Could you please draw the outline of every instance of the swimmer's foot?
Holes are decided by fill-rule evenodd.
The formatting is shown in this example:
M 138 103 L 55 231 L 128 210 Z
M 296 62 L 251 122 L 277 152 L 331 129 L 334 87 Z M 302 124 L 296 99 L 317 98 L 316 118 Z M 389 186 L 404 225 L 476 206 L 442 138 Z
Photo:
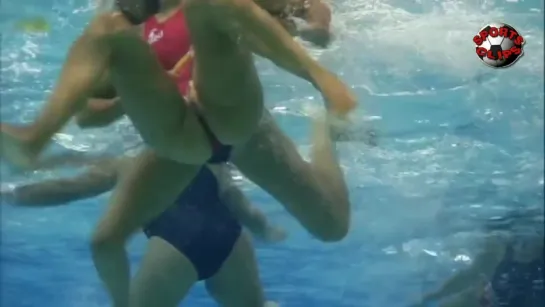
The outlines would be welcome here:
M 272 301 L 268 301 L 262 306 L 265 307 L 280 307 L 280 305 L 276 302 Z
M 18 127 L 5 124 L 0 124 L 0 139 L 1 143 L 0 152 L 0 156 L 8 161 L 18 167 L 29 168 L 33 165 L 38 155 L 38 151 L 34 149 L 35 147 L 30 138 L 28 128 L 24 127 Z

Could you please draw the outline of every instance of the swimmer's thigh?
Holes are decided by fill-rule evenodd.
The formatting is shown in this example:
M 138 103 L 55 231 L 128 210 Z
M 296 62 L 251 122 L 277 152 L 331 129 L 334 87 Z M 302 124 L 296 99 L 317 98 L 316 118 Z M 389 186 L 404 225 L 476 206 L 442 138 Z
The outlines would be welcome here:
M 264 297 L 254 252 L 254 248 L 247 233 L 243 231 L 236 243 L 229 257 L 224 263 L 218 273 L 206 281 L 206 287 L 208 291 L 214 298 L 220 306 L 227 307 L 262 307 L 264 304 Z
M 187 24 L 190 30 L 195 56 L 195 85 L 203 112 L 208 124 L 220 142 L 230 145 L 237 144 L 247 140 L 256 128 L 260 118 L 263 107 L 263 97 L 261 84 L 256 71 L 252 54 L 243 48 L 237 38 L 238 34 L 225 28 L 224 24 L 217 21 L 221 19 L 233 18 L 223 6 L 219 6 L 215 1 L 188 0 L 184 8 Z
M 123 167 L 115 189 L 110 199 L 110 205 L 106 213 L 100 221 L 93 239 L 95 243 L 118 241 L 123 241 L 145 224 L 157 216 L 174 203 L 179 193 L 185 189 L 198 172 L 200 166 L 181 164 L 158 156 L 151 150 L 145 150 Z
M 130 307 L 176 307 L 199 277 L 192 264 L 183 254 L 170 244 L 164 240 L 158 237 L 151 237 L 148 242 L 147 250 L 136 274 L 131 283 L 130 302 Z
M 145 142 L 156 150 L 160 155 L 165 156 L 177 161 L 197 164 L 204 163 L 211 154 L 210 143 L 195 114 L 187 109 L 187 104 L 174 81 L 162 67 L 150 45 L 142 39 L 140 35 L 131 29 L 126 29 L 107 35 L 102 41 L 110 52 L 108 76 L 117 94 L 121 99 L 123 109 L 141 135 Z M 111 19 L 123 18 L 118 16 Z

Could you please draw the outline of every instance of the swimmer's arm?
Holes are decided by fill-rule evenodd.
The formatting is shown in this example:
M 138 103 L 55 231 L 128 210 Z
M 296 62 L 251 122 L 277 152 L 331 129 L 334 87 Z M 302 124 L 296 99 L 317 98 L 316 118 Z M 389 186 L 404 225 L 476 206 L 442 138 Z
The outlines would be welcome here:
M 490 280 L 497 266 L 500 262 L 505 251 L 505 246 L 495 239 L 489 239 L 486 244 L 484 251 L 476 257 L 470 267 L 459 272 L 448 280 L 437 290 L 425 296 L 423 300 L 425 302 L 429 302 L 442 299 L 443 298 L 460 292 L 468 288 L 468 286 L 480 286 L 479 282 L 487 281 Z
M 1 191 L 1 196 L 2 200 L 9 204 L 27 207 L 46 207 L 62 205 L 74 201 L 93 197 L 108 191 L 114 187 L 117 177 L 117 170 L 114 168 L 103 168 L 91 170 L 81 175 L 69 179 L 47 180 L 35 183 L 23 185 L 7 191 Z
M 90 99 L 85 108 L 76 115 L 76 122 L 80 128 L 90 128 L 107 126 L 121 118 L 125 114 L 121 104 L 118 98 L 105 100 L 101 99 Z

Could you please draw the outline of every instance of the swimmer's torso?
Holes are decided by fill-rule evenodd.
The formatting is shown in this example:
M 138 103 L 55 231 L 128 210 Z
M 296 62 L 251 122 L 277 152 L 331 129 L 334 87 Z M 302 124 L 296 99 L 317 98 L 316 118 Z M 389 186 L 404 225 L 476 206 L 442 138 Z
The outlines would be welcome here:
M 143 28 L 143 34 L 145 39 L 150 44 L 163 68 L 168 71 L 172 69 L 176 64 L 191 48 L 191 40 L 189 31 L 186 22 L 185 17 L 181 10 L 175 10 L 177 11 L 165 20 L 161 22 L 154 16 L 145 21 Z M 177 82 L 180 91 L 185 95 L 187 91 L 189 83 L 192 77 L 192 60 L 190 60 L 183 68 L 180 72 Z

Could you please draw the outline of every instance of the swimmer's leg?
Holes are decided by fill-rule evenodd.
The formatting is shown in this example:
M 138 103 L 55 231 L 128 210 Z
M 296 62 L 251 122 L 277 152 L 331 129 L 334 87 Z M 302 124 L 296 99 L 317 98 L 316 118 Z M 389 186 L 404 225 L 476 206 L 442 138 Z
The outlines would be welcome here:
M 218 0 L 210 1 L 188 0 L 184 5 L 188 26 L 190 30 L 195 53 L 196 65 L 195 85 L 208 123 L 220 141 L 226 144 L 238 144 L 247 140 L 258 125 L 263 105 L 261 86 L 252 58 L 248 51 L 252 51 L 257 48 L 263 49 L 261 53 L 279 66 L 312 82 L 322 93 L 332 108 L 341 113 L 353 108 L 356 100 L 341 81 L 311 58 L 305 51 L 276 20 L 250 0 Z M 245 46 L 240 39 L 246 35 L 251 36 L 251 39 L 242 41 L 254 46 Z M 225 72 L 218 75 L 218 71 Z M 228 76 L 238 76 L 233 78 Z
M 282 132 L 267 112 L 258 130 L 248 142 L 236 148 L 233 152 L 232 160 L 242 173 L 278 200 L 310 233 L 324 241 L 336 241 L 342 239 L 348 232 L 350 216 L 350 205 L 348 191 L 342 171 L 335 155 L 335 149 L 329 136 L 329 130 L 325 123 L 316 124 L 313 145 L 313 150 L 310 163 L 303 160 L 292 141 Z
M 213 296 L 220 306 L 227 307 L 261 307 L 265 304 L 263 291 L 260 280 L 257 263 L 255 258 L 254 249 L 248 235 L 243 230 L 230 255 L 224 263 L 218 273 L 206 281 L 206 287 L 209 293 Z
M 82 108 L 86 99 L 96 94 L 98 84 L 102 82 L 113 85 L 123 104 L 123 108 L 141 134 L 144 140 L 161 154 L 183 162 L 201 163 L 210 156 L 210 145 L 195 115 L 187 110 L 184 99 L 180 95 L 176 85 L 160 65 L 148 44 L 140 38 L 125 18 L 119 13 L 100 14 L 94 19 L 81 37 L 72 46 L 58 82 L 34 131 L 39 134 L 41 141 L 34 141 L 31 149 L 14 140 L 19 139 L 5 127 L 2 138 L 10 140 L 3 150 L 8 159 L 23 165 L 32 161 L 55 132 L 59 130 L 76 111 Z
M 170 206 L 175 200 L 179 193 L 184 190 L 197 173 L 201 166 L 180 164 L 170 160 L 158 157 L 154 152 L 148 149 L 135 158 L 130 164 L 123 167 L 115 190 L 110 199 L 110 206 L 98 225 L 93 235 L 91 248 L 95 265 L 99 275 L 106 287 L 116 307 L 126 307 L 128 303 L 130 270 L 126 252 L 124 245 L 131 235 Z
M 114 163 L 106 163 L 107 168 L 102 167 L 92 168 L 88 171 L 75 177 L 60 179 L 51 179 L 19 186 L 9 193 L 0 193 L 2 201 L 20 206 L 31 207 L 44 207 L 64 205 L 74 201 L 93 197 L 104 193 L 113 188 L 116 181 L 117 171 Z
M 198 278 L 198 274 L 190 261 L 178 250 L 163 239 L 157 237 L 153 237 L 149 239 L 147 250 L 141 263 L 137 273 L 131 282 L 130 295 L 130 307 L 169 307 L 178 306 L 179 302 L 183 299 L 193 284 L 197 282 Z
M 187 101 L 180 95 L 177 85 L 161 66 L 152 49 L 138 34 L 127 30 L 123 30 L 107 36 L 104 40 L 111 53 L 110 74 L 112 82 L 120 99 L 123 109 L 141 135 L 144 141 L 149 145 L 160 155 L 182 163 L 202 164 L 211 156 L 211 149 L 209 141 L 195 113 L 188 110 Z M 121 14 L 113 14 L 107 17 L 106 22 L 115 25 L 129 23 Z
M 93 22 L 78 39 L 74 42 L 69 51 L 58 80 L 52 92 L 37 119 L 31 124 L 27 126 L 14 126 L 5 124 L 1 124 L 2 150 L 2 156 L 17 165 L 26 167 L 30 166 L 51 140 L 52 136 L 60 130 L 76 112 L 84 106 L 88 96 L 96 94 L 108 96 L 111 89 L 107 72 L 105 68 L 107 55 L 93 37 L 93 33 L 98 24 Z

